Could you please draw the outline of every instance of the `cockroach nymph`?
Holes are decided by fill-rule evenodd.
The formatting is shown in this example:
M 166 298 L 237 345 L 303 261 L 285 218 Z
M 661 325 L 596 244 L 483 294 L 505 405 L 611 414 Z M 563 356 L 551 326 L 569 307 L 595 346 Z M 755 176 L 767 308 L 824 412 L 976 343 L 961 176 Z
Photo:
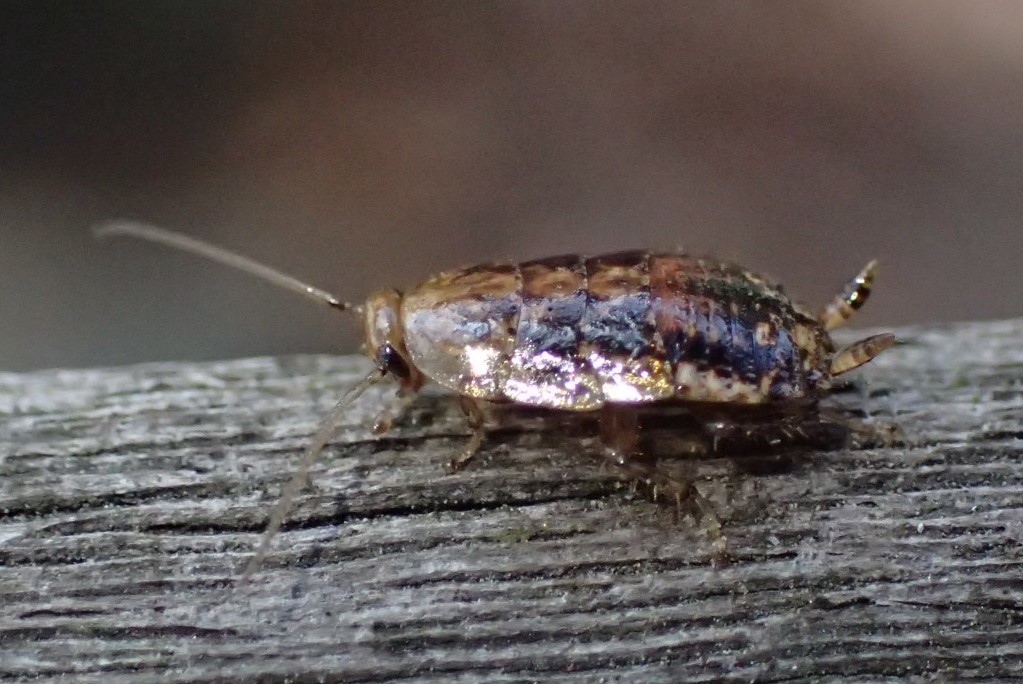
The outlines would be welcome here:
M 828 332 L 841 325 L 868 299 L 877 266 L 872 260 L 832 301 L 816 314 L 793 302 L 777 285 L 734 264 L 677 253 L 630 251 L 592 257 L 566 255 L 519 263 L 491 263 L 440 273 L 404 293 L 391 289 L 371 293 L 364 305 L 356 306 L 245 257 L 183 235 L 138 223 L 118 222 L 95 228 L 97 236 L 129 236 L 163 244 L 226 264 L 341 310 L 363 316 L 366 348 L 376 367 L 339 401 L 315 437 L 294 477 L 286 485 L 259 545 L 242 574 L 246 579 L 258 568 L 306 478 L 346 410 L 368 387 L 390 376 L 399 383 L 398 395 L 408 399 L 429 380 L 457 393 L 473 434 L 464 451 L 451 461 L 454 468 L 464 467 L 481 447 L 484 437 L 484 402 L 506 402 L 565 411 L 600 412 L 601 435 L 614 464 L 633 479 L 656 488 L 670 489 L 638 451 L 637 406 L 669 401 L 719 416 L 727 409 L 763 410 L 766 422 L 811 414 L 836 377 L 868 362 L 896 341 L 892 333 L 877 334 L 837 350 Z M 700 497 L 693 487 L 682 485 L 673 495 Z

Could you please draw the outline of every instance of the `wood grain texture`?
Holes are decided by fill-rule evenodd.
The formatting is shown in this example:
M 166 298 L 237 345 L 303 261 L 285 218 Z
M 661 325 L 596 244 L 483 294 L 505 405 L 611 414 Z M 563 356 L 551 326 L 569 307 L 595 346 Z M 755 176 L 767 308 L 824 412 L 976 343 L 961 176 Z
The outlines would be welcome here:
M 902 330 L 903 341 L 864 370 L 853 391 L 834 397 L 834 405 L 900 424 L 912 443 L 905 447 L 818 452 L 751 476 L 751 459 L 704 458 L 687 464 L 725 519 L 732 565 L 717 569 L 702 528 L 631 492 L 598 466 L 590 424 L 508 412 L 487 444 L 483 462 L 453 475 L 444 466 L 469 434 L 453 399 L 428 392 L 386 437 L 373 437 L 367 428 L 388 394 L 374 389 L 348 416 L 260 574 L 247 586 L 234 582 L 301 451 L 335 399 L 368 365 L 357 358 L 304 357 L 0 375 L 0 679 L 105 682 L 178 681 L 504 681 L 784 681 L 903 677 L 1012 679 L 1023 676 L 1023 320 Z

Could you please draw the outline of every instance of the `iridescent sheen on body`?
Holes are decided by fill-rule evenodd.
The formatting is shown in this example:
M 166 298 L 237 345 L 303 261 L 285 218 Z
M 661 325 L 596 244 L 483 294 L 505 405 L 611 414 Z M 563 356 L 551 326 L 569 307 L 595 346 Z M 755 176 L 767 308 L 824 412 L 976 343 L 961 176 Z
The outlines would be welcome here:
M 684 255 L 633 251 L 590 258 L 568 255 L 515 264 L 490 264 L 440 274 L 404 295 L 401 310 L 406 346 L 414 364 L 427 377 L 455 391 L 474 398 L 573 410 L 593 410 L 607 403 L 635 404 L 670 399 L 707 402 L 759 403 L 813 398 L 827 388 L 829 355 L 835 350 L 827 333 L 815 317 L 791 301 L 777 286 L 732 264 Z

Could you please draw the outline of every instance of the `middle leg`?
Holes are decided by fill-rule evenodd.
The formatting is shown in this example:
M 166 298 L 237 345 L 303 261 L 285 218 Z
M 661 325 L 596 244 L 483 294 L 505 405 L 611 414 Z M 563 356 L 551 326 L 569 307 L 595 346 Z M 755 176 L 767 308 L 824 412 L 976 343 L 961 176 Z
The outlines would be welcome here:
M 606 461 L 625 480 L 645 489 L 655 501 L 663 498 L 674 502 L 677 514 L 688 513 L 705 525 L 708 533 L 718 542 L 723 544 L 720 522 L 711 504 L 700 492 L 691 479 L 674 471 L 670 472 L 642 448 L 638 413 L 633 406 L 607 405 L 600 412 L 600 432 Z M 686 441 L 686 453 L 693 455 L 707 453 L 709 449 L 705 439 L 698 435 Z

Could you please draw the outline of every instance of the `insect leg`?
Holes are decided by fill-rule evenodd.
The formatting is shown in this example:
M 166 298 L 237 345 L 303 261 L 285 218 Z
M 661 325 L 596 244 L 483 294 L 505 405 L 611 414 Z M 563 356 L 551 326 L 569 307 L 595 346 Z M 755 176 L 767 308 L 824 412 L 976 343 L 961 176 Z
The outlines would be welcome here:
M 460 470 L 470 463 L 479 451 L 483 443 L 485 436 L 484 422 L 485 418 L 484 413 L 478 402 L 469 397 L 461 396 L 458 401 L 466 417 L 468 425 L 473 432 L 468 443 L 458 456 L 452 458 L 449 465 L 452 471 Z
M 414 399 L 417 394 L 413 391 L 402 386 L 398 391 L 394 400 L 383 409 L 373 422 L 372 431 L 373 435 L 380 435 L 384 434 L 390 430 L 394 422 L 405 410 Z
M 832 408 L 821 411 L 819 419 L 823 422 L 839 426 L 846 431 L 850 447 L 861 449 L 883 447 L 888 448 L 906 444 L 906 435 L 897 424 L 881 421 L 866 421 L 854 416 L 846 415 Z
M 713 507 L 690 480 L 679 476 L 677 472 L 667 472 L 658 462 L 643 451 L 640 438 L 641 434 L 637 410 L 633 407 L 609 404 L 604 406 L 600 415 L 601 440 L 604 446 L 607 463 L 619 473 L 623 479 L 644 488 L 655 501 L 663 498 L 675 504 L 677 513 L 690 513 L 704 524 L 708 532 L 716 542 L 722 542 L 721 525 Z M 686 455 L 694 455 L 708 452 L 708 445 L 701 435 L 697 440 L 686 440 Z
M 601 433 L 601 439 L 610 458 L 615 462 L 623 466 L 631 460 L 641 456 L 639 445 L 640 430 L 637 411 L 631 407 L 608 404 L 601 411 L 599 424 Z
M 734 420 L 727 419 L 711 420 L 704 423 L 704 429 L 712 442 L 714 452 L 729 455 L 751 454 L 765 457 L 781 453 L 788 449 L 801 447 L 821 451 L 833 450 L 846 447 L 867 448 L 878 446 L 890 447 L 904 442 L 904 435 L 898 426 L 890 423 L 866 421 L 835 408 L 810 405 L 791 409 L 786 413 L 765 415 L 756 419 Z
M 737 420 L 733 418 L 722 418 L 704 423 L 704 429 L 711 441 L 713 452 L 722 454 L 761 453 L 799 446 L 825 450 L 839 448 L 848 442 L 848 432 L 844 426 L 823 418 L 814 405 L 790 409 L 783 413 L 770 413 L 760 417 Z
M 663 497 L 675 499 L 680 503 L 688 499 L 693 489 L 690 482 L 675 474 L 669 475 L 659 468 L 657 461 L 641 448 L 641 434 L 637 411 L 634 407 L 608 404 L 601 409 L 600 420 L 600 431 L 606 460 L 624 479 L 646 489 L 655 501 Z M 689 453 L 706 452 L 706 443 L 693 444 Z

